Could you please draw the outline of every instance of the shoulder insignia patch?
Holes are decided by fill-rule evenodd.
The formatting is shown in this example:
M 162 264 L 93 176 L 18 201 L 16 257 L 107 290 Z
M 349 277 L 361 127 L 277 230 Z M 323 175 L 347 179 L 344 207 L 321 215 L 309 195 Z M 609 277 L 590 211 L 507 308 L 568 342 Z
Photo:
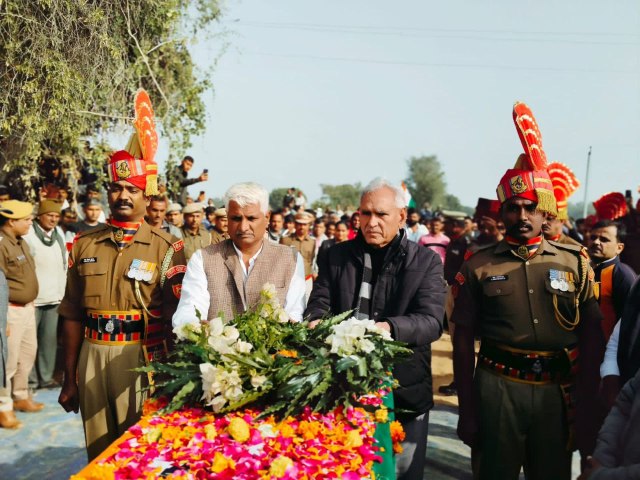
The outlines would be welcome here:
M 172 288 L 174 296 L 178 299 L 180 299 L 181 295 L 182 284 L 175 284 L 177 285 L 173 285 Z
M 73 260 L 71 256 L 69 256 L 68 259 L 68 268 L 70 269 L 72 268 L 74 264 Z
M 462 285 L 465 283 L 465 279 L 464 275 L 460 272 L 458 272 L 455 276 L 455 282 L 456 280 L 457 284 Z
M 188 266 L 184 265 L 176 265 L 167 270 L 166 274 L 166 278 L 169 279 L 176 275 L 180 273 L 185 273 Z
M 475 252 L 473 250 L 469 249 L 467 249 L 464 255 L 464 259 L 465 261 L 469 259 Z
M 183 249 L 184 247 L 184 241 L 182 240 L 180 240 L 172 244 L 173 249 L 177 252 Z

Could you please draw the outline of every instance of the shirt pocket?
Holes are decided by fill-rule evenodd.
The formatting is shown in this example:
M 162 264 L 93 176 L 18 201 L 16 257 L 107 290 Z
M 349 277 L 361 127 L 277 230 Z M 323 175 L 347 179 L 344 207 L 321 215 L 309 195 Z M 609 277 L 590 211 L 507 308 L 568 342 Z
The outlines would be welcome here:
M 483 294 L 488 297 L 499 297 L 513 294 L 514 287 L 512 284 L 504 282 L 488 282 L 483 284 Z
M 573 283 L 569 286 L 567 291 L 564 291 L 558 288 L 552 288 L 550 279 L 545 279 L 545 288 L 550 295 L 552 302 L 555 296 L 554 308 L 556 308 L 558 313 L 564 317 L 572 321 L 575 320 L 577 305 L 576 306 L 577 292 L 577 286 Z
M 87 308 L 99 308 L 104 306 L 100 300 L 108 295 L 110 290 L 107 284 L 107 266 L 96 263 L 90 263 L 86 264 L 79 264 L 77 268 L 78 273 L 84 286 L 84 290 L 83 294 L 84 300 L 84 306 Z

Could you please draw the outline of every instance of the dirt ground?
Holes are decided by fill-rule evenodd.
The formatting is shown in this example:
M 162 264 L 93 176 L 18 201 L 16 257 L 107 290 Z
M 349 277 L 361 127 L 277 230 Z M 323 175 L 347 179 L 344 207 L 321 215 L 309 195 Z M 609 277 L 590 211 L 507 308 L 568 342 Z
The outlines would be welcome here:
M 448 385 L 453 379 L 452 350 L 451 337 L 445 332 L 440 339 L 432 344 L 432 365 L 433 383 L 434 401 L 436 405 L 458 406 L 458 400 L 457 396 L 443 396 L 438 393 L 438 388 L 442 385 Z

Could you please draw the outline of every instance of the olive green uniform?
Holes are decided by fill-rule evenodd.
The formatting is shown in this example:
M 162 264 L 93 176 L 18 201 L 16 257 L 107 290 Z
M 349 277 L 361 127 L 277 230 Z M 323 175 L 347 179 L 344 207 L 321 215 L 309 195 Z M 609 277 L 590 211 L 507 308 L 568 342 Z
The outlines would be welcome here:
M 309 277 L 313 272 L 313 263 L 315 256 L 315 240 L 307 236 L 301 240 L 294 235 L 291 236 L 283 237 L 279 240 L 281 244 L 295 248 L 301 255 L 303 260 L 305 272 L 305 277 Z
M 583 330 L 599 320 L 592 288 L 593 275 L 585 253 L 580 248 L 543 240 L 536 253 L 526 260 L 517 255 L 505 241 L 481 248 L 464 263 L 453 287 L 455 302 L 452 321 L 458 326 L 470 327 L 482 341 L 481 353 L 474 374 L 475 399 L 460 398 L 461 407 L 465 401 L 474 403 L 479 427 L 479 442 L 474 450 L 474 469 L 481 479 L 517 479 L 522 465 L 529 479 L 570 479 L 572 449 L 566 449 L 569 442 L 569 418 L 564 395 L 571 387 L 576 359 L 568 354 L 579 343 Z M 513 355 L 519 359 L 531 354 L 540 356 L 540 363 L 533 364 L 532 370 L 519 370 L 518 363 L 511 363 Z M 588 359 L 591 352 L 580 352 L 579 364 Z
M 217 244 L 222 242 L 225 240 L 230 238 L 228 233 L 224 233 L 218 232 L 215 228 L 210 231 L 211 237 L 211 244 Z
M 182 278 L 186 269 L 183 244 L 172 236 L 143 222 L 130 243 L 120 250 L 114 240 L 114 227 L 105 225 L 81 235 L 74 244 L 69 259 L 69 268 L 65 295 L 59 307 L 59 313 L 68 320 L 83 322 L 85 335 L 78 362 L 78 383 L 81 409 L 89 459 L 93 459 L 98 455 L 140 418 L 143 395 L 140 390 L 145 384 L 146 378 L 131 369 L 145 365 L 145 357 L 161 355 L 171 335 L 171 319 L 179 300 Z
M 187 262 L 188 262 L 192 255 L 198 250 L 209 246 L 212 242 L 212 237 L 209 231 L 201 225 L 196 235 L 184 227 L 181 228 L 184 242 L 184 251 Z
M 0 390 L 0 397 L 7 397 L 11 396 L 16 400 L 25 400 L 29 398 L 28 377 L 35 361 L 37 350 L 37 339 L 35 309 L 33 302 L 38 295 L 38 282 L 35 271 L 35 263 L 25 239 L 17 238 L 9 232 L 2 230 L 0 234 L 0 267 L 5 273 L 9 291 L 9 305 L 7 313 L 7 323 L 11 333 L 8 337 L 8 355 L 6 369 L 7 387 Z

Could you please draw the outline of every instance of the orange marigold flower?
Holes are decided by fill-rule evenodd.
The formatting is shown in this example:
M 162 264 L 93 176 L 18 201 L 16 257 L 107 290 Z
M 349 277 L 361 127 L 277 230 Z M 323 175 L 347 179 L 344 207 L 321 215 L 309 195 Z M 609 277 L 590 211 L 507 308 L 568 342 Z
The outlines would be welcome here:
M 229 468 L 235 468 L 235 463 L 230 459 L 221 453 L 216 451 L 211 467 L 212 472 L 216 473 L 220 473 L 225 470 Z
M 393 442 L 400 442 L 404 440 L 406 435 L 399 421 L 394 421 L 390 423 L 390 429 L 391 437 Z
M 399 443 L 394 443 L 393 446 L 393 452 L 397 455 L 402 453 L 403 452 L 403 448 L 401 444 Z
M 351 430 L 347 433 L 347 437 L 345 442 L 345 446 L 353 448 L 357 448 L 363 445 L 363 441 L 360 432 L 357 430 Z
M 288 358 L 298 358 L 298 355 L 296 351 L 290 350 L 284 350 L 284 349 L 277 352 L 277 355 Z

